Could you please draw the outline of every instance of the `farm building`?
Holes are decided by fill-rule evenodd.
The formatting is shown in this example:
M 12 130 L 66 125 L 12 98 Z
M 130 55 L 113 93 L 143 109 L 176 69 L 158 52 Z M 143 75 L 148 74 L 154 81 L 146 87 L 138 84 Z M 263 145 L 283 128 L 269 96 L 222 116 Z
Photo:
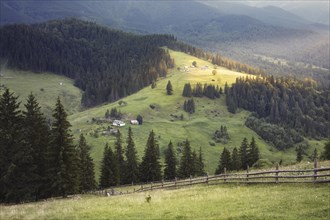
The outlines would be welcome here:
M 122 121 L 118 120 L 114 120 L 112 124 L 115 126 L 119 126 L 120 127 L 125 126 L 125 123 Z
M 129 122 L 133 125 L 139 125 L 139 121 L 137 120 L 132 120 Z

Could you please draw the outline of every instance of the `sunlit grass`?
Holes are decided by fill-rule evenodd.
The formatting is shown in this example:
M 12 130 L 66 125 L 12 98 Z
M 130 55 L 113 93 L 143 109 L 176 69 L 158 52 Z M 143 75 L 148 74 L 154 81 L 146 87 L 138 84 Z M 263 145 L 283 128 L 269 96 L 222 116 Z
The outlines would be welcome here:
M 328 219 L 330 216 L 330 197 L 328 184 L 322 185 L 289 184 L 271 185 L 233 185 L 221 185 L 211 186 L 203 185 L 172 190 L 161 190 L 111 197 L 105 197 L 85 196 L 42 202 L 10 206 L 1 206 L 0 219 L 307 219 Z M 150 204 L 146 202 L 147 194 L 151 196 Z

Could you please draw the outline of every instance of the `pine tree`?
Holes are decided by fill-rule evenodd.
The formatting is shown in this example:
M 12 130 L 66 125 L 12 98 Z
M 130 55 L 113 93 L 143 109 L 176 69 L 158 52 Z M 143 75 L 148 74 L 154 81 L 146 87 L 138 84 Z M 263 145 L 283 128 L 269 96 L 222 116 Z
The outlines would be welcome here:
M 49 128 L 46 122 L 46 120 L 41 112 L 40 107 L 38 103 L 33 94 L 30 94 L 25 105 L 26 110 L 23 113 L 24 120 L 23 121 L 23 131 L 25 144 L 31 150 L 33 162 L 33 185 L 29 186 L 33 193 L 34 198 L 37 202 L 40 198 L 46 198 L 48 180 L 47 175 L 47 150 L 49 139 Z
M 324 150 L 322 154 L 322 159 L 326 160 L 330 160 L 330 139 L 325 143 L 324 148 Z
M 108 187 L 117 185 L 119 183 L 118 168 L 116 158 L 111 148 L 106 144 L 104 149 L 103 158 L 101 164 L 101 171 L 100 182 L 99 184 L 100 188 L 106 188 Z
M 123 154 L 124 154 L 122 146 L 122 141 L 121 134 L 119 130 L 117 130 L 116 140 L 115 145 L 115 156 L 117 161 L 118 167 L 119 183 L 122 184 L 124 183 L 124 181 L 125 175 L 124 177 L 125 171 L 125 162 Z
M 54 111 L 53 115 L 54 119 L 51 130 L 50 141 L 50 152 L 49 156 L 50 162 L 50 167 L 49 171 L 51 184 L 51 192 L 55 195 L 60 195 L 66 197 L 70 193 L 77 193 L 79 188 L 79 163 L 78 154 L 77 150 L 73 144 L 73 138 L 70 129 L 71 125 L 67 119 L 67 115 L 61 102 L 59 97 L 58 97 Z
M 167 95 L 172 95 L 173 93 L 173 88 L 170 80 L 169 79 L 167 86 L 166 85 Z
M 13 202 L 18 203 L 25 200 L 30 200 L 34 192 L 34 188 L 30 189 L 31 185 L 33 182 L 33 173 L 35 169 L 33 162 L 31 146 L 25 144 L 23 138 L 23 120 L 21 112 L 19 109 L 18 97 L 14 96 L 14 94 L 10 93 L 9 89 L 6 89 L 0 98 L 0 200 L 4 202 Z
M 145 151 L 140 167 L 140 176 L 141 174 L 140 180 L 145 182 L 152 181 L 157 181 L 161 180 L 162 176 L 161 171 L 161 166 L 159 160 L 159 154 L 158 150 L 159 150 L 158 144 L 155 138 L 155 134 L 152 130 L 149 135 L 145 150 Z
M 244 138 L 242 142 L 239 150 L 241 161 L 242 169 L 247 169 L 248 161 L 247 155 L 248 143 L 247 138 Z
M 248 164 L 250 167 L 259 160 L 259 150 L 256 144 L 254 137 L 252 137 L 249 147 L 247 151 L 247 156 Z
M 197 175 L 198 167 L 198 159 L 197 154 L 195 150 L 193 150 L 191 155 L 192 161 L 192 169 L 191 174 L 192 176 L 196 176 Z
M 85 192 L 96 188 L 95 176 L 93 159 L 92 159 L 90 155 L 90 151 L 91 147 L 87 144 L 85 137 L 81 133 L 79 140 L 78 148 L 79 152 L 80 164 L 79 163 L 80 177 L 80 191 Z
M 184 86 L 183 92 L 182 96 L 187 97 L 192 97 L 192 91 L 191 84 L 190 83 L 186 83 Z
M 139 167 L 138 163 L 137 152 L 135 148 L 135 144 L 133 138 L 133 133 L 131 127 L 129 127 L 127 141 L 127 145 L 125 155 L 126 155 L 125 172 L 124 172 L 126 177 L 125 179 L 125 183 L 135 183 L 139 181 Z
M 303 157 L 303 151 L 302 146 L 299 146 L 296 150 L 296 160 L 298 163 L 302 161 Z
M 318 158 L 318 152 L 316 148 L 315 148 L 311 157 L 312 161 L 319 159 Z
M 196 174 L 197 176 L 201 176 L 205 174 L 204 166 L 203 157 L 202 149 L 200 146 L 198 157 L 196 163 L 197 163 L 196 168 Z
M 176 168 L 177 164 L 177 160 L 175 155 L 175 151 L 174 151 L 172 142 L 170 140 L 170 144 L 169 142 L 168 147 L 165 154 L 165 160 L 164 177 L 165 179 L 172 180 L 177 176 L 177 172 Z
M 237 170 L 237 171 L 241 169 L 241 159 L 238 151 L 236 147 L 235 147 L 232 152 L 232 164 L 231 166 L 232 170 Z
M 231 165 L 232 163 L 231 158 L 230 151 L 225 148 L 224 149 L 222 153 L 221 152 L 219 163 L 217 168 L 215 174 L 219 174 L 224 173 L 224 169 L 225 167 L 228 171 L 231 170 Z
M 178 170 L 178 176 L 182 178 L 189 177 L 195 173 L 193 173 L 194 165 L 192 159 L 192 153 L 190 145 L 190 143 L 187 138 L 187 140 L 184 143 L 184 147 Z

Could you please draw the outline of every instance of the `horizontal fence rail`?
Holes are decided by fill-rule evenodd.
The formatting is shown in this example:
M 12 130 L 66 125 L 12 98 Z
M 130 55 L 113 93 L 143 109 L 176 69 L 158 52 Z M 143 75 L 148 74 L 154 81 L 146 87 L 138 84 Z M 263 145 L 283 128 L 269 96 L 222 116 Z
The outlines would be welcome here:
M 330 183 L 330 167 L 322 168 L 317 168 L 317 163 L 315 160 L 314 165 L 314 169 L 298 170 L 279 170 L 279 166 L 277 165 L 275 170 L 267 171 L 253 172 L 249 173 L 249 166 L 245 173 L 226 173 L 226 168 L 222 174 L 192 178 L 184 179 L 164 180 L 155 182 L 132 184 L 116 186 L 106 189 L 91 191 L 87 193 L 102 196 L 107 196 L 129 194 L 138 192 L 142 192 L 159 189 L 166 189 L 177 188 L 199 184 L 207 184 L 211 185 L 227 183 L 258 184 L 257 183 L 271 184 L 286 183 Z

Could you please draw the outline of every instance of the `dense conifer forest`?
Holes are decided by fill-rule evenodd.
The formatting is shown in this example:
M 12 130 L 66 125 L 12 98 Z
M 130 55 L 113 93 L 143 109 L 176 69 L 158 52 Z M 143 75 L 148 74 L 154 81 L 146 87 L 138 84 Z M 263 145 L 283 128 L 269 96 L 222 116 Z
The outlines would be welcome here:
M 239 107 L 255 113 L 246 120 L 246 125 L 256 131 L 260 136 L 274 144 L 279 149 L 283 149 L 291 147 L 296 143 L 303 141 L 302 135 L 318 139 L 328 137 L 330 125 L 329 108 L 329 88 L 327 89 L 317 87 L 317 84 L 310 80 L 301 81 L 291 78 L 275 78 L 272 76 L 264 78 L 238 78 L 232 86 L 226 93 L 226 100 L 229 112 L 235 113 Z

